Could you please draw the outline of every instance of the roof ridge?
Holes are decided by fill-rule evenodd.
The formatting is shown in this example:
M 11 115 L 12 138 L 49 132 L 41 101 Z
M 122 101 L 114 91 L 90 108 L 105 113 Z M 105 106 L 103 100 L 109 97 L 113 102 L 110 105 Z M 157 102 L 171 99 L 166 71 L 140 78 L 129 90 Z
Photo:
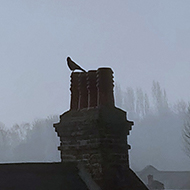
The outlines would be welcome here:
M 153 166 L 151 165 L 147 165 L 145 168 L 140 171 L 141 172 L 143 172 L 150 168 L 156 171 L 161 171 L 159 170 Z

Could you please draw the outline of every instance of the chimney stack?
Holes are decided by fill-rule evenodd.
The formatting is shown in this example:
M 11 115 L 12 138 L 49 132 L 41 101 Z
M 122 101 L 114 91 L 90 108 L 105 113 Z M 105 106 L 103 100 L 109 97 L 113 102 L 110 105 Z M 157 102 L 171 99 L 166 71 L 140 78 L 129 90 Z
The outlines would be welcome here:
M 80 110 L 86 108 L 92 108 L 104 106 L 109 107 L 114 107 L 114 103 L 113 88 L 114 87 L 113 82 L 113 71 L 109 68 L 100 68 L 97 70 L 91 70 L 86 73 L 84 72 L 72 72 L 71 77 L 71 89 L 70 87 L 71 93 L 71 100 L 70 109 L 73 110 Z
M 72 72 L 71 77 L 71 85 L 70 89 L 71 93 L 70 110 L 78 110 L 79 99 L 79 95 L 78 82 L 79 74 L 81 73 L 77 72 Z
M 97 107 L 97 93 L 96 78 L 96 70 L 90 70 L 89 72 L 88 70 L 87 77 L 87 81 L 88 97 L 88 108 L 93 108 Z
M 60 138 L 61 143 L 58 148 L 61 152 L 61 162 L 71 162 L 75 161 L 84 164 L 85 170 L 90 173 L 91 176 L 94 181 L 105 190 L 114 189 L 112 190 L 125 189 L 129 189 L 148 190 L 141 183 L 137 177 L 133 174 L 129 167 L 128 151 L 130 147 L 127 142 L 127 138 L 134 122 L 128 121 L 126 117 L 126 112 L 114 106 L 113 83 L 113 71 L 109 68 L 100 68 L 97 70 L 91 70 L 87 72 L 73 72 L 71 75 L 71 99 L 70 110 L 61 115 L 59 123 L 54 124 L 55 130 Z M 133 183 L 129 182 L 128 176 L 133 178 L 137 181 Z M 133 186 L 139 188 L 130 188 Z
M 97 71 L 97 87 L 98 91 L 97 102 L 98 106 L 103 106 L 114 107 L 114 103 L 113 88 L 114 87 L 113 82 L 113 71 L 109 68 L 99 68 Z
M 87 108 L 88 104 L 88 97 L 87 86 L 87 82 L 86 77 L 87 79 L 86 72 L 81 72 L 79 75 L 78 81 L 79 97 L 79 101 L 78 108 L 79 110 L 85 108 Z

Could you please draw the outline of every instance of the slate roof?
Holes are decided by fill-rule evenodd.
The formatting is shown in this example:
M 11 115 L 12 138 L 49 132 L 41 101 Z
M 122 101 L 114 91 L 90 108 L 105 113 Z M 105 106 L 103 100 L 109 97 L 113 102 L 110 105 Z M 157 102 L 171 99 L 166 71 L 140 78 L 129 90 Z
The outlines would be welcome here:
M 87 186 L 86 185 L 82 179 L 80 178 L 78 169 L 76 164 L 74 163 L 14 163 L 12 164 L 0 164 L 0 189 L 2 190 L 6 189 L 17 190 L 58 190 L 88 190 Z
M 159 181 L 164 184 L 165 189 L 190 189 L 190 171 L 162 171 L 158 170 L 154 167 L 150 165 L 150 166 L 145 167 L 142 171 L 136 173 L 142 181 L 146 184 L 148 183 L 147 178 L 148 174 L 153 175 L 154 179 Z
M 101 190 L 101 188 L 94 182 L 89 174 L 85 170 L 82 165 L 80 165 L 75 162 L 65 162 L 63 163 L 59 162 L 54 163 L 16 163 L 0 164 L 0 190 L 44 190 Z M 123 170 L 118 172 L 114 179 L 115 182 L 113 183 L 110 180 L 110 184 L 114 184 L 118 184 L 118 189 L 143 190 L 147 190 L 147 189 L 132 170 L 128 169 L 130 170 Z M 109 188 L 113 190 L 113 187 Z
M 148 190 L 146 186 L 144 184 L 130 168 L 128 171 L 126 171 L 119 173 L 122 175 L 117 175 L 116 179 L 118 184 L 118 187 L 122 188 L 120 189 L 133 190 Z

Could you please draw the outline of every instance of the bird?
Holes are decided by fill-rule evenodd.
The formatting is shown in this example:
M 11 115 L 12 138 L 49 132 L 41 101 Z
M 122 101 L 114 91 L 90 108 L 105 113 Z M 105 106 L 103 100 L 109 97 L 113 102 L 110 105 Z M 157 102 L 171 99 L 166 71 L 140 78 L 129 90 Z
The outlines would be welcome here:
M 78 65 L 69 57 L 67 57 L 67 62 L 68 66 L 71 71 L 78 70 L 82 70 L 80 71 L 87 72 L 85 70 Z

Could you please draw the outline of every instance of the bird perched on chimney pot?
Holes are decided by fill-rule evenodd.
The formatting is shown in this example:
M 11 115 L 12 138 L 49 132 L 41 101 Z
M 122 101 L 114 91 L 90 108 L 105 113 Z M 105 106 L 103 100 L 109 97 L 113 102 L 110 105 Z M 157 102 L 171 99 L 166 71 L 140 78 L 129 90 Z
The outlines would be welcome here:
M 87 72 L 85 70 L 78 65 L 72 60 L 71 59 L 70 57 L 67 57 L 67 61 L 68 67 L 69 67 L 71 71 L 78 70 L 82 70 L 80 71 Z

